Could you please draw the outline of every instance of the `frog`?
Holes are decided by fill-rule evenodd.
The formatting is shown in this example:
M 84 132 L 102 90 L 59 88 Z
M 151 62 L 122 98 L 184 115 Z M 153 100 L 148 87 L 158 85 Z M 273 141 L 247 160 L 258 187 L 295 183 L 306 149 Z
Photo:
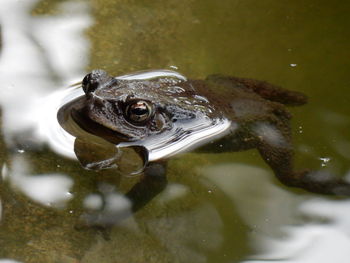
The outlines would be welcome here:
M 134 147 L 137 153 L 143 156 L 144 164 L 138 172 L 142 174 L 140 181 L 134 185 L 126 195 L 132 202 L 132 210 L 136 211 L 148 203 L 167 186 L 166 163 L 169 158 L 180 153 L 193 150 L 223 152 L 256 149 L 281 183 L 289 187 L 297 187 L 316 194 L 349 194 L 349 184 L 344 180 L 315 172 L 309 169 L 295 170 L 293 162 L 294 154 L 290 121 L 292 116 L 286 106 L 300 106 L 306 104 L 309 98 L 301 92 L 288 90 L 265 81 L 218 74 L 209 75 L 206 79 L 188 79 L 178 72 L 165 70 L 164 71 L 136 73 L 120 77 L 113 77 L 103 70 L 97 69 L 87 74 L 80 83 L 84 94 L 70 103 L 69 114 L 78 127 L 110 144 L 125 148 Z M 115 160 L 111 158 L 103 164 L 110 167 Z

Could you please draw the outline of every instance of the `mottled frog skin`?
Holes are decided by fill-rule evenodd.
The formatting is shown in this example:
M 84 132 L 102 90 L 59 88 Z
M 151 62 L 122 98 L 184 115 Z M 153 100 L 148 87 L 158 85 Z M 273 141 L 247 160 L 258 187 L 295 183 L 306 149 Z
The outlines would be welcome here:
M 148 78 L 116 78 L 109 76 L 104 70 L 94 70 L 83 78 L 82 85 L 85 95 L 74 101 L 71 111 L 72 118 L 84 130 L 116 145 L 142 146 L 147 150 L 148 160 L 139 184 L 134 186 L 127 195 L 133 203 L 133 209 L 137 210 L 150 200 L 165 187 L 166 182 L 164 160 L 170 156 L 189 149 L 198 148 L 204 150 L 209 146 L 211 150 L 216 147 L 217 151 L 238 151 L 256 148 L 280 181 L 286 185 L 303 188 L 311 192 L 330 194 L 339 193 L 349 185 L 343 181 L 329 177 L 318 180 L 316 174 L 307 170 L 295 171 L 293 167 L 293 149 L 291 141 L 290 120 L 291 116 L 285 106 L 293 106 L 305 104 L 307 100 L 306 96 L 298 92 L 286 90 L 262 81 L 218 75 L 212 75 L 203 80 L 189 80 L 175 72 Z

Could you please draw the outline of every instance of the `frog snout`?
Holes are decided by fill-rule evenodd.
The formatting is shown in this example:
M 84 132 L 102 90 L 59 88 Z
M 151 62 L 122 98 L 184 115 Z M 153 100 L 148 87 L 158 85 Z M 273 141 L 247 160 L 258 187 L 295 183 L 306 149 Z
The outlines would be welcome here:
M 87 94 L 88 94 L 95 91 L 99 86 L 103 84 L 110 78 L 106 72 L 100 69 L 96 69 L 98 70 L 94 70 L 90 73 L 85 76 L 82 82 L 82 87 L 86 95 Z

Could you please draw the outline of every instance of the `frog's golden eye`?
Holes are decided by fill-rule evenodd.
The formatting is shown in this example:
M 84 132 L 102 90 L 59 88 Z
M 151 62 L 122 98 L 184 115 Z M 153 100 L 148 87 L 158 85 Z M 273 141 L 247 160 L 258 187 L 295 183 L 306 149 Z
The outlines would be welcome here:
M 135 101 L 129 104 L 126 109 L 126 116 L 131 122 L 136 123 L 142 123 L 146 121 L 152 116 L 152 112 L 153 112 L 151 103 L 147 102 L 148 101 L 138 100 L 140 101 Z

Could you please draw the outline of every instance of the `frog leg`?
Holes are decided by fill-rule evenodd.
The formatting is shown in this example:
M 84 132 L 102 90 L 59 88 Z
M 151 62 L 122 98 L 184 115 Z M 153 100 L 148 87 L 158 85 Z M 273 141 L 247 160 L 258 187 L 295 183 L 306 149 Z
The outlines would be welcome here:
M 293 151 L 290 139 L 290 134 L 285 125 L 281 125 L 277 120 L 277 123 L 262 121 L 253 124 L 251 128 L 256 140 L 257 148 L 265 162 L 272 168 L 277 178 L 284 184 L 288 186 L 302 188 L 310 192 L 335 195 L 350 195 L 350 183 L 336 177 L 324 171 L 311 171 L 309 170 L 295 171 L 293 167 Z
M 144 173 L 140 181 L 131 188 L 127 194 L 126 192 L 126 197 L 131 201 L 132 205 L 132 211 L 135 212 L 139 210 L 149 202 L 157 195 L 164 190 L 167 184 L 166 171 L 166 167 L 165 163 L 161 162 L 152 162 L 147 165 L 144 171 Z
M 210 81 L 229 87 L 236 88 L 240 88 L 244 89 L 249 90 L 257 94 L 263 98 L 268 100 L 281 103 L 287 105 L 293 105 L 293 106 L 305 104 L 307 101 L 307 97 L 303 94 L 299 92 L 287 90 L 275 85 L 269 83 L 265 81 L 255 80 L 255 79 L 232 77 L 218 74 L 207 76 L 206 80 Z

